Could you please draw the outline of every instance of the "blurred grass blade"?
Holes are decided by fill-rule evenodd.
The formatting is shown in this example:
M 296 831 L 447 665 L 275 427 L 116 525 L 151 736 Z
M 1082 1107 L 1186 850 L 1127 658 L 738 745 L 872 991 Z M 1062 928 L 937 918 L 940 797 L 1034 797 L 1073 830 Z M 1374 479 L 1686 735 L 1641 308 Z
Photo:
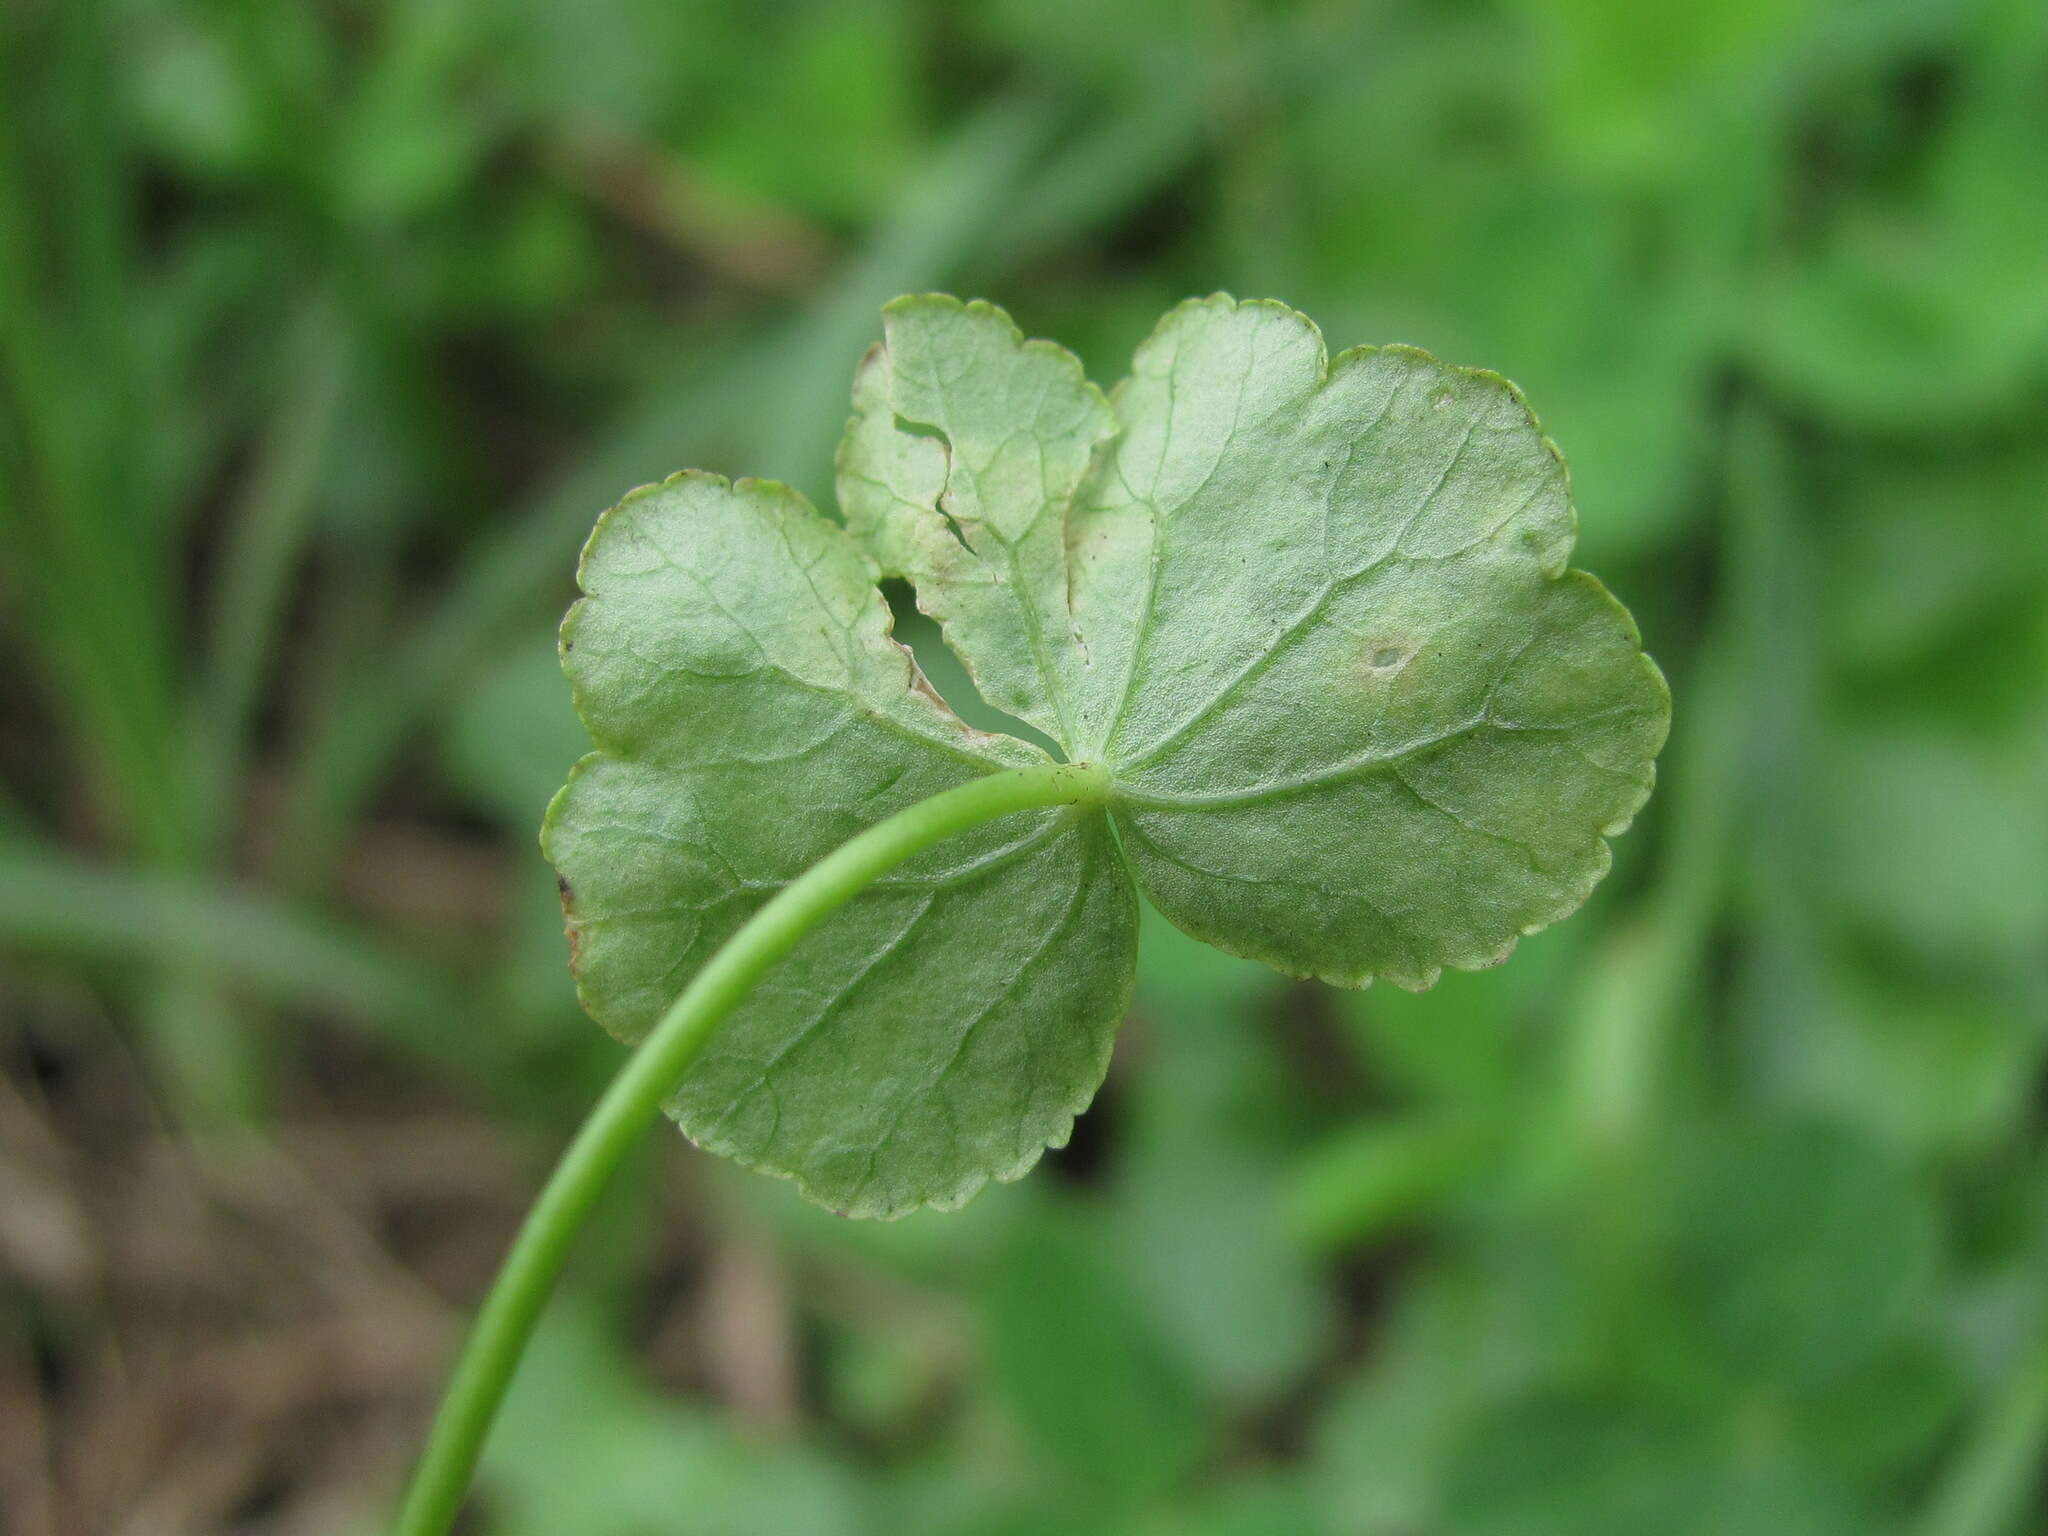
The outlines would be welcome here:
M 366 936 L 267 899 L 201 880 L 112 868 L 53 852 L 0 848 L 0 946 L 10 951 L 59 953 L 95 966 L 152 963 L 176 970 L 201 972 L 278 1004 L 334 1011 L 365 1023 L 396 1048 L 468 1068 L 463 1039 L 468 1012 L 453 989 L 434 974 Z
M 1917 1536 L 2014 1536 L 2030 1498 L 2039 1487 L 2044 1448 L 2048 1448 L 2048 1336 L 2044 1336 L 2020 1365 L 2010 1382 L 1989 1402 L 1980 1421 L 1966 1437 L 1949 1471 L 1938 1483 L 1925 1516 L 1917 1528 Z
M 138 493 L 135 469 L 155 440 L 135 382 L 138 350 L 128 298 L 128 240 L 119 189 L 128 173 L 114 115 L 100 112 L 53 137 L 32 133 L 50 93 L 103 102 L 108 64 L 99 7 L 82 2 L 58 13 L 50 68 L 33 74 L 7 48 L 1 90 L 20 88 L 21 109 L 0 113 L 0 474 L 0 537 L 18 573 L 10 586 L 24 613 L 19 637 L 36 655 L 44 686 L 82 772 L 96 777 L 122 830 L 154 859 L 177 860 L 190 850 L 177 766 L 172 644 L 160 510 Z
M 1207 115 L 1201 80 L 1177 76 L 1170 85 L 1123 104 L 1059 146 L 1027 180 L 990 240 L 987 259 L 1003 270 L 1014 270 L 1069 239 L 1134 207 L 1194 160 L 1202 147 Z
M 211 604 L 213 620 L 201 717 L 194 725 L 195 799 L 207 817 L 206 842 L 217 845 L 239 797 L 242 775 L 238 769 L 285 597 L 309 524 L 319 470 L 336 417 L 347 373 L 346 349 L 333 317 L 323 306 L 308 316 L 301 345 L 294 349 L 286 396 L 257 455 L 232 524 Z
M 1485 1127 L 1465 1118 L 1435 1116 L 1363 1123 L 1338 1133 L 1305 1155 L 1292 1174 L 1285 1196 L 1284 1224 L 1299 1240 L 1324 1249 L 1374 1241 L 1398 1224 L 1418 1216 L 1466 1183 L 1483 1161 L 1495 1140 Z

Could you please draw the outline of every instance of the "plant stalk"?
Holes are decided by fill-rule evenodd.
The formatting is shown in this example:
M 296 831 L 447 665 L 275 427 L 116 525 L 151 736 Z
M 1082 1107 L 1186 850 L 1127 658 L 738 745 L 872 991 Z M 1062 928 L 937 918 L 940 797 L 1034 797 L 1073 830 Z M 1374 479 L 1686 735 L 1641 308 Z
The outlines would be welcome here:
M 487 1433 L 576 1233 L 630 1147 L 655 1119 L 717 1027 L 773 965 L 819 922 L 904 860 L 962 830 L 1024 810 L 1101 803 L 1108 794 L 1109 774 L 1095 765 L 1049 763 L 990 774 L 914 805 L 849 840 L 774 896 L 710 958 L 629 1058 L 568 1147 L 515 1238 L 462 1351 L 394 1528 L 394 1536 L 443 1536 L 458 1512 Z

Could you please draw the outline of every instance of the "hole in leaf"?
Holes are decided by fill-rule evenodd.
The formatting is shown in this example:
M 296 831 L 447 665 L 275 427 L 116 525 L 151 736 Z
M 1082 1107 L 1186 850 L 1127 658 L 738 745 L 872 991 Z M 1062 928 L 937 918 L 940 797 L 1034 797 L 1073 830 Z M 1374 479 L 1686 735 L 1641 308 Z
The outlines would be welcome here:
M 893 416 L 893 424 L 896 430 L 907 435 L 934 440 L 946 445 L 950 454 L 950 444 L 945 432 L 933 424 L 916 421 L 896 412 Z
M 941 627 L 916 606 L 915 588 L 906 581 L 890 577 L 880 584 L 894 616 L 894 637 L 909 650 L 925 678 L 942 702 L 969 726 L 989 733 L 1009 735 L 1037 746 L 1059 761 L 1067 761 L 1064 752 L 1052 738 L 1025 722 L 984 701 L 965 665 L 946 642 Z
M 950 441 L 943 430 L 933 424 L 918 422 L 898 413 L 893 415 L 893 423 L 897 431 L 907 435 L 937 441 L 945 449 L 950 464 L 951 448 Z M 958 522 L 942 503 L 932 507 L 943 520 L 947 529 L 958 543 L 971 554 L 976 553 Z
M 959 545 L 970 554 L 977 553 L 967 539 L 958 522 L 942 504 L 935 508 L 943 520 L 947 529 Z

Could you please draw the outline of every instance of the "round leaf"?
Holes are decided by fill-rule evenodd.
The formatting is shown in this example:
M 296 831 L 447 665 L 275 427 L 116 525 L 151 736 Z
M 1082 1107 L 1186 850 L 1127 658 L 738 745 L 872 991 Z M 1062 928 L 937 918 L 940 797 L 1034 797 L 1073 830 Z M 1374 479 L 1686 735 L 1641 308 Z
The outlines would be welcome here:
M 689 474 L 627 499 L 594 532 L 561 649 L 597 746 L 552 808 L 544 841 L 562 876 L 576 971 L 588 1009 L 627 1040 L 647 1030 L 685 980 L 767 897 L 857 830 L 972 776 L 1045 758 L 1039 746 L 965 727 L 892 639 L 878 580 L 906 578 L 989 703 L 1112 775 L 1109 810 L 1017 815 L 921 855 L 813 931 L 716 1037 L 671 1107 L 689 1135 L 858 1215 L 958 1204 L 989 1178 L 1014 1178 L 1066 1132 L 1100 1080 L 1134 967 L 1136 887 L 1188 934 L 1295 974 L 1428 987 L 1444 968 L 1498 964 L 1521 936 L 1574 911 L 1609 865 L 1607 846 L 1648 796 L 1669 701 L 1627 615 L 1592 578 L 1565 568 L 1575 528 L 1562 464 L 1510 384 L 1403 348 L 1356 349 L 1329 361 L 1315 326 L 1283 305 L 1216 297 L 1179 306 L 1138 351 L 1133 376 L 1105 397 L 1061 348 L 1024 338 L 1000 309 L 931 295 L 889 305 L 884 340 L 861 365 L 838 469 L 843 531 L 782 486 Z

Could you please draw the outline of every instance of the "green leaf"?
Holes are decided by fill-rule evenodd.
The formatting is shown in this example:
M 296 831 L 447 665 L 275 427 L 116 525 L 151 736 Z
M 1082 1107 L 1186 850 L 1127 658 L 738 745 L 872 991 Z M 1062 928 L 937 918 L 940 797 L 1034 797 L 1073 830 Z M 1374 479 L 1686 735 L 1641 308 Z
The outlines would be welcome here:
M 1500 1403 L 1470 1426 L 1452 1459 L 1446 1479 L 1444 1528 L 1466 1536 L 1632 1536 L 1647 1531 L 1679 1536 L 1743 1536 L 1762 1529 L 1788 1536 L 1841 1536 L 1873 1528 L 1865 1512 L 1846 1507 L 1845 1494 L 1770 1440 L 1747 1446 L 1725 1426 L 1659 1402 L 1599 1392 L 1550 1389 Z
M 1676 1294 L 1715 1362 L 1743 1381 L 1817 1385 L 1864 1365 L 1899 1339 L 1908 1324 L 1925 1314 L 1940 1249 L 1934 1204 L 1922 1182 L 1871 1142 L 1823 1122 L 1787 1121 L 1742 1126 L 1741 1133 L 1710 1141 L 1679 1182 L 1672 1271 Z
M 1089 740 L 1090 712 L 1102 714 L 1101 686 L 1072 609 L 1076 591 L 1074 500 L 1095 449 L 1115 430 L 1109 406 L 1069 353 L 1049 343 L 1026 341 L 1000 310 L 935 299 L 898 300 L 885 310 L 887 340 L 864 360 L 854 382 L 855 408 L 839 457 L 838 493 L 849 527 L 885 573 L 912 581 L 924 610 L 938 620 L 987 701 L 1071 747 Z M 1081 759 L 1099 757 L 1099 746 L 1082 746 Z
M 1213 300 L 1181 306 L 1139 351 L 1134 378 L 1118 392 L 1122 432 L 1083 518 L 1082 548 L 1114 549 L 1106 591 L 1079 594 L 1098 669 L 1123 672 L 1101 750 L 1120 780 L 1119 830 L 1138 877 L 1165 915 L 1196 936 L 1290 972 L 1356 986 L 1376 975 L 1419 989 L 1447 965 L 1470 969 L 1503 961 L 1517 938 L 1574 911 L 1608 865 L 1603 834 L 1621 831 L 1647 795 L 1665 718 L 1665 694 L 1624 613 L 1592 578 L 1564 571 L 1573 523 L 1562 465 L 1507 382 L 1400 348 L 1352 350 L 1328 367 L 1314 326 L 1282 306 Z
M 482 1469 L 493 1512 L 488 1529 L 500 1536 L 558 1536 L 567 1532 L 656 1532 L 675 1528 L 677 1509 L 688 1509 L 690 1529 L 712 1536 L 739 1536 L 766 1531 L 801 1531 L 819 1536 L 850 1536 L 865 1528 L 860 1487 L 846 1467 L 806 1447 L 777 1444 L 656 1393 L 640 1379 L 626 1350 L 601 1327 L 589 1296 L 573 1295 L 541 1326 Z M 574 1477 L 561 1475 L 565 1463 L 578 1469 Z
M 1450 1460 L 1445 1497 L 1447 1527 L 1474 1536 L 1613 1536 L 1652 1531 L 1703 1533 L 1714 1528 L 1697 1514 L 1696 1503 L 1714 1478 L 1710 1452 L 1694 1426 L 1640 1402 L 1591 1392 L 1535 1391 L 1497 1405 L 1471 1425 Z
M 828 852 L 889 813 L 995 768 L 1038 759 L 1036 748 L 967 729 L 925 688 L 894 641 L 873 570 L 847 538 L 784 486 L 691 473 L 630 497 L 600 520 L 580 569 L 585 598 L 564 624 L 561 646 L 580 712 L 601 750 L 584 759 L 550 810 L 543 841 L 560 874 L 579 991 L 594 1017 L 628 1041 L 647 1030 L 686 980 L 756 907 Z M 991 1177 L 1017 1177 L 1066 1132 L 1099 1083 L 1131 984 L 1137 911 L 1104 822 L 1050 811 L 983 826 L 909 862 L 813 932 L 728 1021 L 669 1106 L 686 1133 L 706 1148 L 796 1180 L 810 1197 L 852 1214 L 887 1216 L 922 1205 L 957 1206 Z
M 1353 1378 L 1338 1387 L 1316 1430 L 1316 1474 L 1332 1524 L 1338 1531 L 1380 1536 L 1449 1529 L 1439 1515 L 1444 1475 L 1468 1428 L 1485 1407 L 1520 1389 L 1545 1351 L 1540 1308 L 1529 1307 L 1524 1296 L 1507 1294 L 1485 1271 L 1453 1261 L 1430 1264 L 1394 1297 L 1369 1355 Z
M 1152 1324 L 1182 1367 L 1213 1399 L 1237 1405 L 1270 1402 L 1317 1360 L 1334 1330 L 1331 1309 L 1312 1259 L 1282 1226 L 1274 1171 L 1240 1138 L 1220 1129 L 1203 1138 L 1188 1134 L 1143 1140 L 1129 1150 L 1115 1194 L 1116 1244 Z
M 1813 1461 L 1841 1486 L 1868 1486 L 1910 1474 L 1953 1423 L 1969 1398 L 1959 1363 L 1932 1336 L 1915 1334 L 1852 1370 L 1801 1395 L 1796 1404 L 1802 1441 Z
M 1357 349 L 1329 362 L 1314 325 L 1282 305 L 1215 297 L 1176 308 L 1138 352 L 1134 375 L 1106 398 L 1061 348 L 1024 338 L 999 309 L 928 295 L 888 306 L 884 340 L 861 365 L 838 471 L 843 531 L 782 486 L 689 473 L 633 495 L 599 521 L 561 644 L 579 710 L 597 745 L 551 808 L 543 842 L 561 877 L 584 1004 L 622 1039 L 644 1034 L 692 972 L 769 896 L 858 830 L 973 776 L 1046 759 L 1039 746 L 963 725 L 893 639 L 879 579 L 908 580 L 988 703 L 1112 774 L 1111 810 L 1015 814 L 921 855 L 811 931 L 715 1038 L 670 1107 L 688 1135 L 853 1214 L 959 1204 L 990 1178 L 1015 1178 L 1066 1132 L 1100 1080 L 1132 976 L 1138 886 L 1186 933 L 1295 974 L 1428 987 L 1443 968 L 1497 964 L 1519 938 L 1573 911 L 1608 866 L 1607 846 L 1648 795 L 1669 701 L 1627 615 L 1592 578 L 1565 569 L 1574 523 L 1562 464 L 1510 384 L 1403 348 Z
M 1121 1507 L 1136 1504 L 1170 1489 L 1200 1456 L 1206 1431 L 1192 1383 L 1174 1361 L 1150 1311 L 1131 1290 L 1109 1259 L 1110 1244 L 1079 1215 L 1054 1206 L 1021 1227 L 1010 1250 L 996 1267 L 987 1306 L 988 1371 L 1000 1398 L 1046 1461 L 1099 1498 Z

